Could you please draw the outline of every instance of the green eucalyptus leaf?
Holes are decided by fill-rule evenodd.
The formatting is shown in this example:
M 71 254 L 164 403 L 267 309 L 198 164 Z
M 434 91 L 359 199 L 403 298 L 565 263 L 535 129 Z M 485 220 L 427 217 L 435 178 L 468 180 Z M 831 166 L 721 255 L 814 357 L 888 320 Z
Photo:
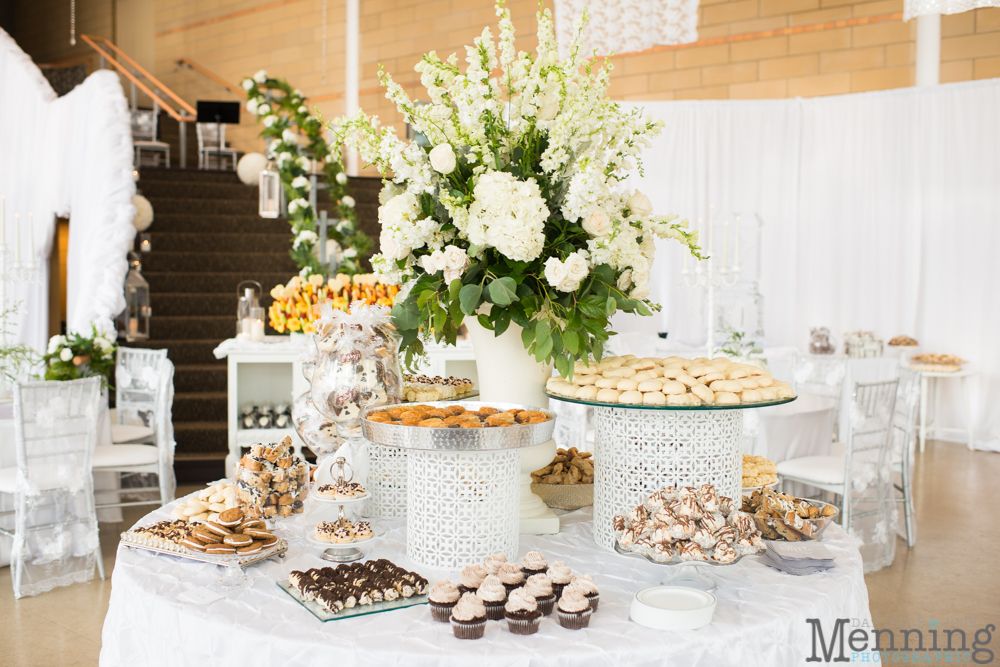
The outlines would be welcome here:
M 466 315 L 472 315 L 479 306 L 482 293 L 482 286 L 477 284 L 464 285 L 459 292 L 459 298 L 462 310 Z
M 516 296 L 516 283 L 512 277 L 505 276 L 491 282 L 489 286 L 489 293 L 493 303 L 502 306 L 506 306 L 511 304 Z

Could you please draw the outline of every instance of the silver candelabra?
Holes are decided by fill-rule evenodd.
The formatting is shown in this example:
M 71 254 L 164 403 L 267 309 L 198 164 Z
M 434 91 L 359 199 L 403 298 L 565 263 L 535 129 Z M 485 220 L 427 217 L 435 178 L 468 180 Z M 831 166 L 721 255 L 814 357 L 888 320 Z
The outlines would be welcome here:
M 706 340 L 706 357 L 712 357 L 715 351 L 715 325 L 714 318 L 716 289 L 734 287 L 740 280 L 741 273 L 740 258 L 740 216 L 735 217 L 735 238 L 734 263 L 730 268 L 728 255 L 729 239 L 729 220 L 723 221 L 723 241 L 722 266 L 716 271 L 716 259 L 714 255 L 714 205 L 710 205 L 707 233 L 707 246 L 704 253 L 707 259 L 698 261 L 693 271 L 689 267 L 688 255 L 685 255 L 684 267 L 682 271 L 682 282 L 687 287 L 704 289 L 706 297 L 705 322 L 707 335 Z M 705 243 L 705 231 L 702 218 L 698 219 L 699 242 Z

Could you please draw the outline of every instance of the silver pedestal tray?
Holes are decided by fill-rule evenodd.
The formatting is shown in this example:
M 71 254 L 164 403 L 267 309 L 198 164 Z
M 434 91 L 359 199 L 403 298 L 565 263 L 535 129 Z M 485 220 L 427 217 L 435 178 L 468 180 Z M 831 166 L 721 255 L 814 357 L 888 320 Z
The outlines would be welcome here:
M 320 557 L 325 560 L 338 563 L 344 563 L 356 561 L 364 558 L 364 553 L 354 545 L 368 542 L 375 538 L 374 537 L 358 542 L 344 543 L 335 545 L 331 543 L 319 543 L 313 540 L 308 540 L 326 547 Z M 310 497 L 314 501 L 338 506 L 338 518 L 336 523 L 348 523 L 345 516 L 344 506 L 362 503 L 368 500 L 370 495 L 367 491 L 361 496 L 350 498 L 326 498 L 319 496 L 315 489 Z M 339 469 L 339 473 L 335 485 L 343 485 L 353 480 L 354 472 L 353 466 L 343 457 L 339 457 L 335 460 L 335 464 Z M 345 477 L 346 473 L 345 468 L 351 468 L 351 477 Z
M 699 566 L 712 569 L 732 566 L 751 554 L 738 555 L 734 560 L 728 563 L 721 563 L 714 561 L 677 561 L 665 563 L 653 559 L 644 554 L 623 550 L 616 540 L 614 544 L 614 550 L 621 555 L 642 559 L 654 564 L 670 568 L 669 573 L 661 580 L 660 585 L 667 586 L 683 586 L 711 592 L 715 591 L 717 587 L 716 582 L 703 574 L 698 570 Z

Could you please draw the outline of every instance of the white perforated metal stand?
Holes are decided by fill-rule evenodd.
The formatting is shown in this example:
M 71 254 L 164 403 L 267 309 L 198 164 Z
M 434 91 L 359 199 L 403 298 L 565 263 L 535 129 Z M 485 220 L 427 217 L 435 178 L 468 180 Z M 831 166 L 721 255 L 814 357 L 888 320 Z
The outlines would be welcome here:
M 366 516 L 377 518 L 402 518 L 406 516 L 407 498 L 407 472 L 408 450 L 380 445 L 368 442 L 370 465 L 367 486 L 372 498 L 368 501 L 365 511 Z
M 456 570 L 482 561 L 491 554 L 502 553 L 511 561 L 517 557 L 519 526 L 519 484 L 520 452 L 516 449 L 481 452 L 468 452 L 412 450 L 407 452 L 407 557 L 416 564 L 442 570 Z
M 615 515 L 627 513 L 653 492 L 672 485 L 678 487 L 712 484 L 720 494 L 738 500 L 741 492 L 742 476 L 742 410 L 643 410 L 620 407 L 595 407 L 595 437 L 594 540 L 600 546 L 613 551 L 612 519 Z

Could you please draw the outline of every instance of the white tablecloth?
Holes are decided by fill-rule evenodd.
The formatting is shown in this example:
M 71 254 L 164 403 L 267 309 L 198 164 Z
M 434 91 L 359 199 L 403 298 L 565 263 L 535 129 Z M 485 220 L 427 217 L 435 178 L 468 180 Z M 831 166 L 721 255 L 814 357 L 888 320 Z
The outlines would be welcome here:
M 600 607 L 586 630 L 572 631 L 560 627 L 552 617 L 544 617 L 537 635 L 515 637 L 502 622 L 489 622 L 484 639 L 473 641 L 455 639 L 448 624 L 433 622 L 426 606 L 322 623 L 275 585 L 290 572 L 329 564 L 317 558 L 320 548 L 303 541 L 304 530 L 316 520 L 306 515 L 279 524 L 278 532 L 291 542 L 287 557 L 249 567 L 252 586 L 207 606 L 177 601 L 178 593 L 213 584 L 223 571 L 219 567 L 120 547 L 113 576 L 110 605 L 103 630 L 100 664 L 104 667 L 142 665 L 238 665 L 242 667 L 284 665 L 383 665 L 481 667 L 488 665 L 563 665 L 570 667 L 617 665 L 734 665 L 771 667 L 802 664 L 813 648 L 808 618 L 821 618 L 827 637 L 836 618 L 855 618 L 859 624 L 871 623 L 860 553 L 839 526 L 830 526 L 823 539 L 836 556 L 835 570 L 799 578 L 766 567 L 753 558 L 708 573 L 716 579 L 718 604 L 712 624 L 696 631 L 659 632 L 628 621 L 628 607 L 636 590 L 657 584 L 665 573 L 665 567 L 601 550 L 592 541 L 589 508 L 562 516 L 563 531 L 556 536 L 521 536 L 519 554 L 538 549 L 551 561 L 564 560 L 577 572 L 592 573 L 601 593 Z M 411 565 L 405 557 L 404 521 L 394 521 L 367 556 L 387 558 L 401 566 L 418 571 L 432 581 L 445 575 L 456 581 L 456 574 L 436 572 Z M 165 511 L 157 510 L 139 523 L 169 518 Z

